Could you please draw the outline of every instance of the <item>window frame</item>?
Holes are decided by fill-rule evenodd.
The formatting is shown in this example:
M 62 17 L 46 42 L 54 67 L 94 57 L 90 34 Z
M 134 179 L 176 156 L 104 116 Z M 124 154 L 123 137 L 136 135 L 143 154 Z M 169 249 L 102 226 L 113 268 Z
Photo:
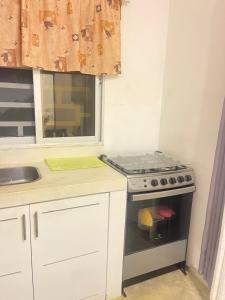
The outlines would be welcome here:
M 101 142 L 102 138 L 102 93 L 103 95 L 102 77 L 95 77 L 95 136 L 69 137 L 55 137 L 44 138 L 43 135 L 42 109 L 41 80 L 41 71 L 34 68 L 33 73 L 33 81 L 34 97 L 35 117 L 36 139 L 36 144 L 63 144 L 67 143 L 74 144 L 96 144 Z

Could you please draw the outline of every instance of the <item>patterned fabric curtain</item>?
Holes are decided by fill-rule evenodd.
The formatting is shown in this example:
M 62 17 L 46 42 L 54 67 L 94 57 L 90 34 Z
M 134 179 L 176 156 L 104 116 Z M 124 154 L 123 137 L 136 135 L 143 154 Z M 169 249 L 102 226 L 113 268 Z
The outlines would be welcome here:
M 120 74 L 120 22 L 121 0 L 41 0 L 37 1 L 29 0 L 0 0 L 0 66 L 17 67 L 24 66 L 52 71 L 64 72 L 71 71 L 80 71 L 81 73 L 97 75 L 102 74 Z
M 21 6 L 19 1 L 13 0 L 9 1 L 5 0 L 0 0 L 0 66 L 13 67 L 21 67 L 21 45 L 20 10 Z

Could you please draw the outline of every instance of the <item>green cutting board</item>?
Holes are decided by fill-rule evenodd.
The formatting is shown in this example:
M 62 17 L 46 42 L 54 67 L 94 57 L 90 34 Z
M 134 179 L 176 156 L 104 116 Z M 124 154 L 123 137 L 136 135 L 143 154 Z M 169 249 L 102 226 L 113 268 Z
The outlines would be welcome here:
M 89 156 L 87 157 L 77 157 L 57 158 L 51 158 L 45 159 L 45 161 L 51 171 L 56 171 L 71 170 L 82 169 L 105 167 L 105 164 L 95 156 Z

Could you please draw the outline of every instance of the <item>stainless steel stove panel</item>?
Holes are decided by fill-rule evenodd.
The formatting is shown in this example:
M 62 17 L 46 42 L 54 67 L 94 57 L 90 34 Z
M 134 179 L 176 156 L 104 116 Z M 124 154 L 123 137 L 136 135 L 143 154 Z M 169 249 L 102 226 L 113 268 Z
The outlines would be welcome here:
M 188 168 L 185 172 L 181 172 L 165 174 L 154 174 L 149 176 L 128 178 L 128 192 L 135 192 L 156 191 L 161 190 L 178 188 L 194 184 L 194 177 L 193 170 Z

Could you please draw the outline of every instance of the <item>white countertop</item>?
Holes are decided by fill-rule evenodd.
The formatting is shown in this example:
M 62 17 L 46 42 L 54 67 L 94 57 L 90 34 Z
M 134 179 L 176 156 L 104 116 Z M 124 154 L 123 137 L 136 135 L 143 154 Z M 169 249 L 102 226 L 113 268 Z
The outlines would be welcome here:
M 92 194 L 102 193 L 115 191 L 126 190 L 127 188 L 127 181 L 125 177 L 107 165 L 103 167 L 98 168 L 84 169 L 68 171 L 50 171 L 46 164 L 42 163 L 22 164 L 24 165 L 37 167 L 41 175 L 41 179 L 30 183 L 7 186 L 0 186 L 0 208 L 4 208 L 24 205 L 37 203 L 47 201 L 69 198 Z M 0 165 L 0 167 L 6 167 L 21 166 L 18 165 Z

